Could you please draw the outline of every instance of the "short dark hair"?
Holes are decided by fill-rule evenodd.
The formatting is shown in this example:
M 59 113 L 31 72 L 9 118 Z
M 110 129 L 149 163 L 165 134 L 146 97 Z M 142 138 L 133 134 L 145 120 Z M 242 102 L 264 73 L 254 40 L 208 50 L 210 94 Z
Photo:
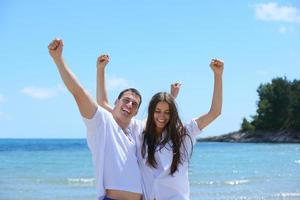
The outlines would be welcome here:
M 142 102 L 142 97 L 140 93 L 137 89 L 133 88 L 126 88 L 128 89 L 124 89 L 123 92 L 122 90 L 118 96 L 119 101 L 120 100 L 125 92 L 129 91 L 132 92 L 137 95 L 140 99 L 140 101 L 138 107 L 139 108 Z

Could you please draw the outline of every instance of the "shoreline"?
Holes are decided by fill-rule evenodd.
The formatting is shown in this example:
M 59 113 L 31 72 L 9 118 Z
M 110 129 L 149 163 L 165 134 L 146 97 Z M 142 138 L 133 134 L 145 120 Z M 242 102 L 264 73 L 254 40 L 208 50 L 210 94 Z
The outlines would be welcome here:
M 214 136 L 202 138 L 197 139 L 197 142 L 220 142 L 239 143 L 300 143 L 300 133 L 298 132 L 287 131 L 269 132 L 256 131 L 254 132 L 245 132 L 235 131 L 237 132 L 233 132 L 226 134 L 225 134 L 218 136 Z

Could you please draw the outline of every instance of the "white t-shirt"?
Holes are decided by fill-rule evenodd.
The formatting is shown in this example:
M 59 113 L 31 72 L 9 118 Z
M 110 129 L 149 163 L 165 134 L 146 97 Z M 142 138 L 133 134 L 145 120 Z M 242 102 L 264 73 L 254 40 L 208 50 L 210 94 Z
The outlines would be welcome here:
M 92 119 L 83 118 L 87 128 L 87 140 L 88 146 L 92 154 L 96 183 L 97 193 L 98 199 L 102 199 L 105 194 L 105 189 L 109 189 L 127 191 L 142 194 L 141 181 L 141 177 L 139 167 L 138 168 L 136 145 L 133 135 L 140 134 L 136 131 L 140 131 L 137 127 L 134 119 L 128 127 L 127 136 L 115 121 L 111 113 L 99 106 Z
M 172 175 L 170 175 L 170 170 L 172 162 L 173 157 L 172 146 L 171 142 L 167 144 L 161 150 L 157 149 L 155 154 L 155 158 L 157 163 L 157 168 L 154 168 L 147 163 L 147 153 L 144 159 L 142 156 L 141 151 L 143 139 L 142 135 L 140 135 L 136 138 L 137 142 L 138 152 L 138 159 L 142 177 L 143 196 L 143 200 L 188 200 L 190 192 L 189 190 L 188 167 L 188 163 L 190 156 L 192 147 L 196 140 L 196 136 L 200 131 L 197 124 L 195 120 L 191 120 L 185 127 L 188 133 L 191 138 L 187 137 L 184 142 L 185 146 L 188 151 L 188 156 L 184 151 L 184 149 L 181 149 L 181 153 L 187 156 L 183 163 L 178 165 L 178 170 Z

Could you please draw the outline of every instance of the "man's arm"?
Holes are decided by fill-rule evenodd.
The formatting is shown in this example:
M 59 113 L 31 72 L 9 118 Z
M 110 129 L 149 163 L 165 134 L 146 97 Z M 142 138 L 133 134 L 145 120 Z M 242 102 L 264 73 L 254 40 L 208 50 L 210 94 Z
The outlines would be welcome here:
M 175 98 L 173 99 L 176 99 L 179 93 L 181 85 L 183 85 L 179 82 L 174 82 L 176 83 L 171 84 L 170 94 Z
M 50 55 L 55 63 L 57 67 L 61 77 L 65 85 L 70 92 L 73 96 L 76 101 L 77 104 L 80 112 L 82 116 L 89 119 L 93 117 L 97 109 L 97 105 L 93 100 L 89 94 L 87 92 L 80 84 L 76 77 L 68 67 L 64 60 L 62 55 L 63 47 L 63 41 L 60 39 L 54 39 L 48 46 L 48 50 Z
M 213 59 L 211 60 L 210 66 L 214 73 L 214 88 L 212 102 L 209 112 L 199 117 L 196 121 L 199 128 L 201 130 L 207 126 L 208 125 L 221 114 L 222 104 L 222 76 L 223 72 L 224 64 L 221 60 Z
M 108 97 L 106 89 L 105 80 L 105 66 L 108 64 L 109 60 L 109 56 L 107 55 L 102 55 L 98 57 L 97 62 L 97 80 L 96 91 L 97 101 L 98 105 L 99 105 L 105 109 L 110 112 L 112 112 L 113 109 L 112 108 L 109 104 Z

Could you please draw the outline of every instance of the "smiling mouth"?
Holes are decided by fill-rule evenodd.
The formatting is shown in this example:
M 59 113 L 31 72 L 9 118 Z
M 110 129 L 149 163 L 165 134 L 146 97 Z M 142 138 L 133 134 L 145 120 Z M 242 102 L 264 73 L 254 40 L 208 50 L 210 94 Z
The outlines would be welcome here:
M 130 111 L 126 109 L 122 108 L 121 111 L 127 115 L 130 115 Z
M 156 121 L 160 124 L 165 124 L 166 120 L 162 120 L 158 119 Z

